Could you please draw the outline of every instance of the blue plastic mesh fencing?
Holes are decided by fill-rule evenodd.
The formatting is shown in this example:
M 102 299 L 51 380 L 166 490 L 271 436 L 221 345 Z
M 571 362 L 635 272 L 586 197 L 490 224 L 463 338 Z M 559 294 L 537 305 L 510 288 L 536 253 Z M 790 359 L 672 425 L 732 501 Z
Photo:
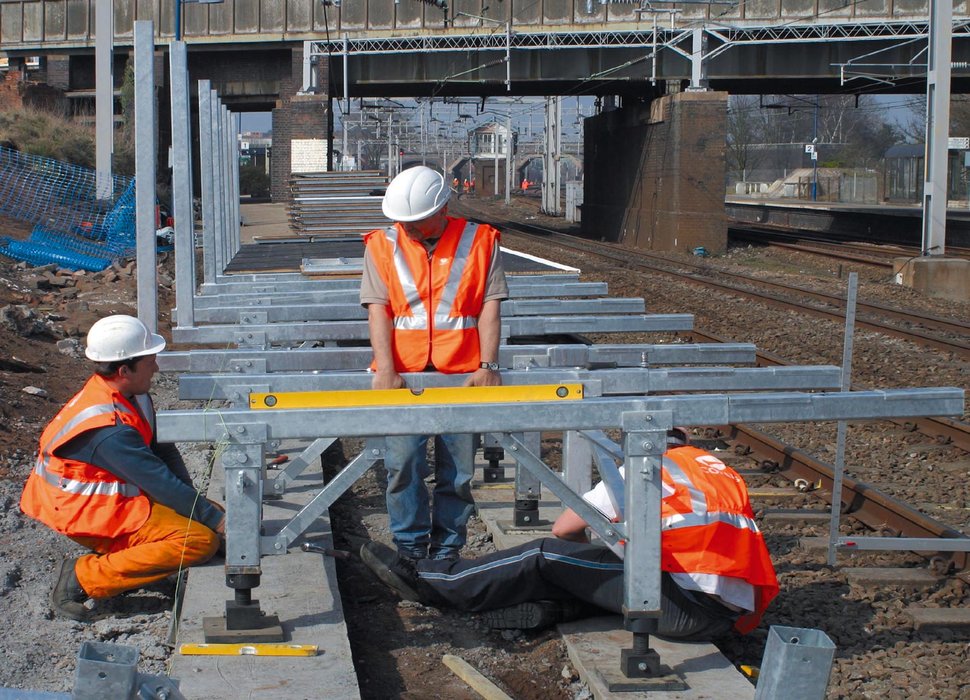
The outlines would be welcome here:
M 132 254 L 135 248 L 135 189 L 133 177 L 113 176 L 110 199 L 98 200 L 95 170 L 43 157 L 30 155 L 0 146 L 0 214 L 23 221 L 36 224 L 28 241 L 17 241 L 0 235 L 0 254 L 36 265 L 51 263 L 70 269 L 102 270 L 114 260 Z

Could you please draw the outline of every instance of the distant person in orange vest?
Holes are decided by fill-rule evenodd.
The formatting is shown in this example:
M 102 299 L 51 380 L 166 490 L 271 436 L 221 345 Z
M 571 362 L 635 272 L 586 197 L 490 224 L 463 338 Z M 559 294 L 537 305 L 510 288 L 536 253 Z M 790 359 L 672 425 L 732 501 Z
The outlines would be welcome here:
M 474 192 L 475 190 L 475 178 L 472 178 L 470 184 L 471 191 Z
M 676 428 L 668 432 L 668 447 L 662 463 L 661 546 L 661 611 L 656 636 L 689 641 L 711 640 L 734 630 L 745 634 L 757 627 L 766 608 L 780 590 L 765 542 L 756 524 L 743 478 L 713 455 L 689 445 L 686 429 Z M 608 547 L 589 544 L 586 521 L 567 508 L 552 526 L 555 537 L 542 539 L 482 557 L 451 562 L 407 562 L 383 545 L 371 541 L 361 546 L 361 559 L 379 578 L 405 599 L 483 613 L 486 623 L 495 628 L 535 629 L 596 612 L 597 608 L 622 613 L 624 564 Z M 617 514 L 603 482 L 583 497 L 612 521 Z
M 523 191 L 527 190 L 530 184 L 528 180 L 524 178 L 521 183 L 521 188 Z
M 471 188 L 471 182 L 466 177 L 463 182 L 463 187 L 464 191 L 466 194 L 470 192 Z
M 455 177 L 452 182 L 452 189 L 453 191 L 458 192 L 460 184 L 459 178 Z
M 467 373 L 464 386 L 500 386 L 498 355 L 501 329 L 500 304 L 509 295 L 499 248 L 499 232 L 493 227 L 447 216 L 450 193 L 441 174 L 422 165 L 402 171 L 388 186 L 383 201 L 383 213 L 396 224 L 364 235 L 366 246 L 360 296 L 361 304 L 367 308 L 371 345 L 373 349 L 373 389 L 396 389 L 406 387 L 404 373 L 434 371 L 448 374 Z M 474 508 L 470 485 L 474 469 L 473 434 L 434 436 L 435 484 L 431 500 L 424 482 L 429 473 L 427 454 L 429 435 L 387 436 L 384 463 L 388 473 L 387 506 L 393 541 L 402 555 L 411 559 L 456 559 L 466 540 L 466 524 Z
M 225 526 L 225 513 L 195 490 L 181 455 L 173 444 L 158 444 L 154 435 L 155 414 L 148 392 L 157 369 L 156 354 L 165 348 L 165 341 L 134 317 L 116 314 L 97 321 L 87 334 L 85 355 L 96 363 L 93 376 L 50 422 L 41 435 L 37 462 L 25 485 L 20 504 L 22 512 L 89 549 L 92 553 L 63 560 L 50 598 L 55 614 L 79 621 L 88 621 L 96 615 L 87 600 L 106 598 L 156 582 L 187 567 L 206 562 L 217 552 Z

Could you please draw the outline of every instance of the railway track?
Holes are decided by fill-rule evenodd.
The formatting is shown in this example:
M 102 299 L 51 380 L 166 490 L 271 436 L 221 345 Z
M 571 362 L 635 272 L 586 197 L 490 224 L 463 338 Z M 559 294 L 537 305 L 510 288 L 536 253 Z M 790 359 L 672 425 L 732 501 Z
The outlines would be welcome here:
M 716 271 L 717 277 L 727 277 L 738 283 L 731 284 L 710 278 L 712 270 L 703 266 L 671 261 L 661 256 L 583 240 L 534 226 L 502 222 L 503 229 L 546 243 L 619 262 L 652 273 L 671 275 L 723 292 L 756 299 L 774 306 L 825 317 L 834 320 L 844 320 L 843 300 L 837 295 L 767 281 L 747 276 Z M 930 517 L 863 482 L 844 477 L 840 502 L 842 512 L 883 535 L 907 538 L 961 538 L 963 533 Z M 793 481 L 800 479 L 821 487 L 812 494 L 832 507 L 834 467 L 748 426 L 732 425 L 719 428 L 719 437 L 738 450 L 750 450 L 770 469 Z M 954 353 L 963 358 L 970 357 L 970 348 L 964 340 L 970 336 L 970 326 L 958 320 L 931 318 L 879 304 L 859 303 L 860 314 L 879 315 L 929 327 L 958 336 L 957 340 L 932 337 L 921 331 L 903 329 L 871 318 L 856 319 L 859 326 Z M 970 452 L 970 425 L 945 418 L 928 418 L 909 421 L 892 421 L 905 430 L 915 430 Z M 920 553 L 928 557 L 938 573 L 952 571 L 966 577 L 970 568 L 970 557 L 964 552 Z M 758 362 L 763 365 L 787 364 L 782 358 L 759 351 Z M 721 338 L 700 330 L 691 332 L 693 340 L 703 342 L 722 342 Z M 805 297 L 822 302 L 832 308 L 806 305 Z M 751 289 L 740 286 L 742 282 L 762 289 Z
M 706 265 L 671 260 L 661 255 L 586 240 L 534 226 L 510 222 L 500 222 L 500 226 L 516 235 L 539 236 L 542 241 L 639 268 L 654 273 L 674 276 L 719 292 L 756 300 L 776 307 L 795 310 L 838 322 L 845 322 L 844 298 L 836 294 L 773 282 L 752 276 L 712 269 Z M 954 353 L 959 359 L 970 359 L 970 324 L 963 320 L 929 316 L 923 313 L 894 308 L 881 304 L 860 300 L 857 304 L 856 326 L 895 337 L 920 345 Z M 904 325 L 895 325 L 891 320 Z
M 742 240 L 774 246 L 790 248 L 814 254 L 891 268 L 893 258 L 904 257 L 918 257 L 923 254 L 919 247 L 882 242 L 878 240 L 867 241 L 831 233 L 802 230 L 795 231 L 791 229 L 764 225 L 753 225 L 746 223 L 736 222 L 728 225 L 728 236 L 734 240 Z M 949 257 L 970 258 L 970 249 L 947 244 L 945 253 Z

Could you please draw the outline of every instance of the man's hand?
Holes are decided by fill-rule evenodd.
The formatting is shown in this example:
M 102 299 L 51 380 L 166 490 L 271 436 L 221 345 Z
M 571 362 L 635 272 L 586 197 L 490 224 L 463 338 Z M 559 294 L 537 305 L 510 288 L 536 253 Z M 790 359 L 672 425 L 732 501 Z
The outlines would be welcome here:
M 394 370 L 385 372 L 378 370 L 374 375 L 372 382 L 372 389 L 378 390 L 389 389 L 399 389 L 406 387 L 403 377 Z
M 498 386 L 502 385 L 502 380 L 500 372 L 486 369 L 478 369 L 467 378 L 464 385 L 468 387 L 475 386 Z

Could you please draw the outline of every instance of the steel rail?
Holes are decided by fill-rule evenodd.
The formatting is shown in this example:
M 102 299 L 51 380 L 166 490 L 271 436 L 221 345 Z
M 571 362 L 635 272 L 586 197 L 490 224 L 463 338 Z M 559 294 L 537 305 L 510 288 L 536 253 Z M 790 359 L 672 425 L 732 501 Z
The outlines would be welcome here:
M 905 419 L 887 419 L 904 429 L 915 430 L 934 439 L 940 438 L 966 452 L 970 452 L 970 424 L 944 417 L 921 417 Z M 761 350 L 756 350 L 756 365 L 761 366 L 783 366 L 792 364 L 778 356 Z M 707 332 L 695 329 L 689 334 L 694 341 L 706 343 L 734 342 Z M 853 387 L 857 390 L 867 390 L 873 388 L 854 383 Z
M 844 312 L 798 302 L 776 295 L 670 269 L 672 261 L 659 255 L 626 249 L 618 251 L 590 241 L 577 242 L 573 236 L 543 230 L 542 238 L 562 246 L 628 264 L 632 262 L 640 267 L 736 295 L 753 299 L 781 308 L 791 308 L 835 321 L 844 321 Z M 858 326 L 880 333 L 901 338 L 918 344 L 948 351 L 970 359 L 970 344 L 959 340 L 944 338 L 884 323 L 870 317 L 858 316 L 856 321 Z M 859 302 L 858 307 L 862 310 L 959 335 L 970 334 L 970 325 L 954 319 L 945 319 L 913 314 L 874 303 Z M 839 296 L 764 280 L 740 274 L 718 271 L 718 276 L 733 278 L 746 283 L 789 293 L 793 292 L 840 307 L 845 301 Z M 509 222 L 500 222 L 502 227 L 527 234 L 532 226 Z M 707 273 L 710 268 L 677 260 L 676 265 Z
M 872 529 L 896 537 L 941 538 L 965 538 L 967 535 L 916 510 L 865 483 L 843 476 L 841 499 L 843 514 L 853 517 Z M 810 483 L 822 482 L 822 493 L 814 492 L 831 505 L 834 470 L 832 466 L 818 460 L 757 430 L 741 425 L 720 426 L 720 437 L 730 443 L 747 446 L 755 453 L 777 463 L 780 474 L 792 480 L 804 479 Z M 963 552 L 939 552 L 934 555 L 952 563 L 958 572 L 966 570 L 970 564 L 970 554 Z

